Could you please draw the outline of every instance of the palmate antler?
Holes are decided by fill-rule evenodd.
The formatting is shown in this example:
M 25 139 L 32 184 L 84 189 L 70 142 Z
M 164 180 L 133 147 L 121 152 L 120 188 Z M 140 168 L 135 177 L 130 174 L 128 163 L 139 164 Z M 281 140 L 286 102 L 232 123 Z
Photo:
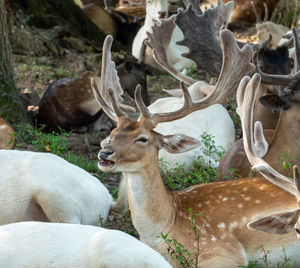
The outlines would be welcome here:
M 175 16 L 174 15 L 169 18 L 165 20 L 161 20 L 160 24 L 155 24 L 152 28 L 152 33 L 147 32 L 149 39 L 146 44 L 152 49 L 152 53 L 155 60 L 160 65 L 176 78 L 179 80 L 184 81 L 186 84 L 191 85 L 197 81 L 182 74 L 178 71 L 169 63 L 167 55 L 167 50 L 170 43 L 173 32 L 176 25 L 174 23 Z
M 176 44 L 185 46 L 189 48 L 189 52 L 182 55 L 192 60 L 196 63 L 198 71 L 203 70 L 208 73 L 209 76 L 214 77 L 218 77 L 221 69 L 222 59 L 222 53 L 221 48 L 215 35 L 216 30 L 216 26 L 215 26 L 218 10 L 217 8 L 207 9 L 203 14 L 198 16 L 192 7 L 192 5 L 188 5 L 190 6 L 184 11 L 179 9 L 175 19 L 175 23 L 182 31 L 184 35 L 184 39 Z
M 218 32 L 224 24 L 225 29 L 226 28 L 227 28 L 230 15 L 234 6 L 234 1 L 231 1 L 227 2 L 224 6 L 224 4 L 222 0 L 218 0 L 218 6 L 217 4 L 218 9 L 218 12 L 216 20 L 216 26 Z
M 266 179 L 294 195 L 299 199 L 300 195 L 300 179 L 298 167 L 294 167 L 294 174 L 295 182 L 277 172 L 266 162 L 261 158 L 267 153 L 268 145 L 264 137 L 261 122 L 256 122 L 254 128 L 254 138 L 253 135 L 253 108 L 256 94 L 259 87 L 261 78 L 259 74 L 255 74 L 252 78 L 246 77 L 243 78 L 239 86 L 237 94 L 238 112 L 241 119 L 244 136 L 243 140 L 244 144 L 244 148 L 247 155 L 248 159 L 252 166 L 252 169 L 261 173 Z

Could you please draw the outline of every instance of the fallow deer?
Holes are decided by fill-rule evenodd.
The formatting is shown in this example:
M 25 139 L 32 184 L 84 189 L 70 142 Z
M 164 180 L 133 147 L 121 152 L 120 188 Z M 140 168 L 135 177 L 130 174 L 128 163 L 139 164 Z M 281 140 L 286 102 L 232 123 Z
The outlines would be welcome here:
M 241 82 L 241 86 L 237 95 L 238 99 L 238 109 L 241 119 L 244 136 L 243 143 L 248 159 L 252 166 L 252 169 L 259 172 L 264 177 L 271 182 L 285 190 L 296 197 L 297 201 L 296 206 L 297 208 L 293 210 L 283 211 L 272 215 L 268 215 L 258 220 L 253 221 L 248 224 L 248 228 L 259 230 L 273 234 L 282 234 L 287 233 L 294 229 L 296 231 L 298 239 L 300 239 L 299 219 L 300 213 L 299 205 L 300 195 L 300 174 L 298 166 L 294 166 L 293 171 L 294 182 L 289 178 L 282 175 L 273 169 L 267 162 L 262 159 L 262 156 L 268 151 L 268 145 L 263 134 L 263 129 L 262 124 L 258 121 L 255 122 L 254 129 L 254 136 L 253 133 L 252 127 L 253 121 L 253 110 L 255 98 L 259 87 L 259 75 L 255 75 L 248 84 L 249 78 L 244 78 L 244 82 Z
M 147 32 L 152 32 L 152 27 L 154 23 L 159 21 L 168 17 L 168 10 L 169 2 L 174 0 L 145 0 L 146 11 L 146 15 L 144 25 L 140 29 L 136 35 L 133 41 L 132 48 L 132 55 L 137 58 L 140 58 L 140 53 L 142 45 L 144 41 L 147 37 Z M 187 49 L 176 44 L 177 41 L 182 40 L 183 36 L 180 30 L 176 26 L 176 29 L 171 33 L 172 37 L 172 40 L 169 45 L 167 53 L 169 60 L 176 70 L 182 70 L 192 66 L 193 62 L 190 60 L 181 56 L 182 53 L 187 52 Z M 145 63 L 156 67 L 160 68 L 154 60 L 152 56 L 151 49 L 147 48 L 145 54 Z
M 0 150 L 0 161 L 1 165 L 0 174 L 0 189 L 1 193 L 0 212 L 0 225 L 23 221 L 46 221 L 94 225 L 99 226 L 106 221 L 110 208 L 115 205 L 112 201 L 112 198 L 105 186 L 99 180 L 82 169 L 53 154 L 13 150 Z
M 247 229 L 247 223 L 280 210 L 284 211 L 295 208 L 294 198 L 288 193 L 262 178 L 258 179 L 247 179 L 231 182 L 225 182 L 197 185 L 182 191 L 174 192 L 169 192 L 165 190 L 160 174 L 158 162 L 158 151 L 163 148 L 174 153 L 180 153 L 191 149 L 199 145 L 198 141 L 187 136 L 177 134 L 173 135 L 162 135 L 153 130 L 157 124 L 181 118 L 193 111 L 198 110 L 219 99 L 225 90 L 229 90 L 232 82 L 227 75 L 233 73 L 229 66 L 230 57 L 225 59 L 218 83 L 214 91 L 206 98 L 194 103 L 183 83 L 181 83 L 185 98 L 184 105 L 178 110 L 166 113 L 151 113 L 143 103 L 139 87 L 136 91 L 136 103 L 141 115 L 138 121 L 133 120 L 123 112 L 114 94 L 113 90 L 119 86 L 114 65 L 111 61 L 109 51 L 112 41 L 112 37 L 107 37 L 103 47 L 105 70 L 106 75 L 102 75 L 101 86 L 93 78 L 91 83 L 96 97 L 102 107 L 111 118 L 117 122 L 117 128 L 111 132 L 110 139 L 103 147 L 99 154 L 99 168 L 106 172 L 122 172 L 127 185 L 130 211 L 133 223 L 143 242 L 159 252 L 175 267 L 180 267 L 178 260 L 171 258 L 168 252 L 168 247 L 161 235 L 168 235 L 168 239 L 174 239 L 183 245 L 185 249 L 195 256 L 198 266 L 207 267 L 235 267 L 248 264 L 248 260 L 257 260 L 261 262 L 257 247 L 262 245 L 267 250 L 271 250 L 267 260 L 276 263 L 280 260 L 280 251 L 284 245 L 287 257 L 293 260 L 294 265 L 300 265 L 300 257 L 298 253 L 300 246 L 298 240 L 291 234 L 279 236 L 261 233 Z M 221 35 L 224 45 L 230 36 L 230 31 L 224 30 Z M 191 232 L 191 217 L 197 228 L 197 234 Z M 230 68 L 230 72 L 225 74 L 226 68 Z
M 152 268 L 171 268 L 170 264 L 158 253 L 132 236 L 120 231 L 85 225 L 56 223 L 30 222 L 23 222 L 0 226 L 0 267 L 16 267 L 20 268 L 31 267 L 45 267 L 60 268 L 64 267 L 83 268 L 98 268 L 102 267 L 117 268 L 139 268 L 143 267 Z
M 290 171 L 283 163 L 298 164 L 300 160 L 300 156 L 298 152 L 299 132 L 299 96 L 300 88 L 299 84 L 300 78 L 300 46 L 296 30 L 294 29 L 295 38 L 294 39 L 296 55 L 295 66 L 297 73 L 285 75 L 276 75 L 266 74 L 261 71 L 258 66 L 258 70 L 262 76 L 262 83 L 267 84 L 285 86 L 285 88 L 276 93 L 269 94 L 261 97 L 260 102 L 273 111 L 280 111 L 280 116 L 275 130 L 266 130 L 264 134 L 269 144 L 269 149 L 263 159 L 276 169 L 280 173 L 287 176 Z M 243 147 L 243 140 L 238 140 L 227 152 L 223 157 L 218 168 L 219 180 L 230 180 L 237 176 L 246 177 L 251 174 L 255 176 L 258 174 L 252 172 Z

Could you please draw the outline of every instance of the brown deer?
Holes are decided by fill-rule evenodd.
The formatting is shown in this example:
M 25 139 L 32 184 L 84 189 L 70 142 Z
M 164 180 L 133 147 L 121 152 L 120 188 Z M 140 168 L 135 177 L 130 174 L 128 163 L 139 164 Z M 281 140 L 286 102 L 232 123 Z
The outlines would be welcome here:
M 217 99 L 227 90 L 231 83 L 228 74 L 233 73 L 230 67 L 231 57 L 225 56 L 220 78 L 214 91 L 206 98 L 194 103 L 183 83 L 181 84 L 185 99 L 183 107 L 178 110 L 167 113 L 151 113 L 143 103 L 139 87 L 136 91 L 135 96 L 136 103 L 141 115 L 138 121 L 132 119 L 125 114 L 114 94 L 113 90 L 119 86 L 116 72 L 109 53 L 112 41 L 112 37 L 107 37 L 103 50 L 104 57 L 103 61 L 106 67 L 103 71 L 101 85 L 92 79 L 91 84 L 98 101 L 110 118 L 117 122 L 117 128 L 111 132 L 110 139 L 103 147 L 99 154 L 99 168 L 106 172 L 122 172 L 127 186 L 132 221 L 140 236 L 141 241 L 161 253 L 175 267 L 181 266 L 176 258 L 171 258 L 169 254 L 170 248 L 165 242 L 161 235 L 168 234 L 168 238 L 180 242 L 195 258 L 198 267 L 236 267 L 242 265 L 247 265 L 249 259 L 261 261 L 256 247 L 263 245 L 266 250 L 271 250 L 267 260 L 274 262 L 281 261 L 278 253 L 284 245 L 288 257 L 293 260 L 294 265 L 300 265 L 300 255 L 295 253 L 300 250 L 300 244 L 293 234 L 275 236 L 266 233 L 262 234 L 247 228 L 247 223 L 281 210 L 285 211 L 295 209 L 294 198 L 288 193 L 262 178 L 258 179 L 247 179 L 231 182 L 225 182 L 197 185 L 182 191 L 170 192 L 165 190 L 161 177 L 158 162 L 158 151 L 163 148 L 174 153 L 178 153 L 192 149 L 200 144 L 195 139 L 177 134 L 163 136 L 153 130 L 158 123 L 179 119 L 192 111 L 201 109 Z M 221 32 L 221 39 L 225 44 L 230 35 L 229 31 L 225 30 Z M 190 229 L 194 227 L 196 234 Z
M 266 84 L 285 86 L 286 87 L 278 92 L 266 95 L 260 98 L 260 102 L 273 111 L 280 111 L 280 117 L 275 130 L 266 130 L 264 133 L 269 145 L 269 149 L 263 159 L 276 169 L 280 173 L 286 176 L 289 175 L 290 170 L 286 170 L 287 166 L 283 165 L 283 161 L 292 165 L 300 162 L 300 155 L 298 151 L 298 146 L 300 136 L 298 124 L 300 120 L 299 107 L 300 81 L 300 47 L 297 35 L 296 28 L 292 31 L 296 37 L 294 38 L 296 57 L 295 63 L 296 73 L 285 75 L 272 75 L 263 73 L 258 67 L 258 70 L 262 76 L 261 81 Z M 227 152 L 223 157 L 218 168 L 219 180 L 230 180 L 237 176 L 246 177 L 250 175 L 255 176 L 259 174 L 251 172 L 251 166 L 246 156 L 243 146 L 243 142 L 242 139 L 236 142 Z
M 284 234 L 289 232 L 294 229 L 295 229 L 298 239 L 300 239 L 299 219 L 300 213 L 299 205 L 300 197 L 300 174 L 298 166 L 294 166 L 293 171 L 294 182 L 290 179 L 282 175 L 276 171 L 265 161 L 260 157 L 269 149 L 264 137 L 262 125 L 259 121 L 255 121 L 254 132 L 253 136 L 252 124 L 254 100 L 258 90 L 260 77 L 259 75 L 255 75 L 248 84 L 249 78 L 245 77 L 243 82 L 241 82 L 241 86 L 237 95 L 238 99 L 238 110 L 240 114 L 244 136 L 243 143 L 248 158 L 252 166 L 253 170 L 257 171 L 264 177 L 271 182 L 295 196 L 297 200 L 296 206 L 297 208 L 293 210 L 284 211 L 264 217 L 258 220 L 253 221 L 248 224 L 248 228 L 259 230 L 273 234 Z

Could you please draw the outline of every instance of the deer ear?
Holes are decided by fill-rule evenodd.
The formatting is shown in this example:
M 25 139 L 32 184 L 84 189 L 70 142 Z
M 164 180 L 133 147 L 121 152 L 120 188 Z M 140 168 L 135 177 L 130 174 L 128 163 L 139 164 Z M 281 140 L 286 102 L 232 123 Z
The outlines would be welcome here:
M 174 134 L 176 135 L 171 135 L 163 136 L 161 140 L 160 147 L 166 150 L 170 153 L 175 153 L 173 154 L 186 152 L 200 146 L 201 142 L 196 139 L 192 138 L 191 137 L 179 134 Z
M 300 211 L 298 208 L 297 210 L 285 212 L 268 216 L 259 220 L 248 223 L 248 228 L 263 231 L 268 233 L 277 234 L 284 234 L 290 232 L 294 227 L 298 219 Z
M 288 103 L 282 99 L 276 94 L 275 93 L 273 94 L 268 94 L 261 97 L 260 96 L 259 102 L 272 111 L 279 111 L 282 109 L 286 108 L 286 107 Z

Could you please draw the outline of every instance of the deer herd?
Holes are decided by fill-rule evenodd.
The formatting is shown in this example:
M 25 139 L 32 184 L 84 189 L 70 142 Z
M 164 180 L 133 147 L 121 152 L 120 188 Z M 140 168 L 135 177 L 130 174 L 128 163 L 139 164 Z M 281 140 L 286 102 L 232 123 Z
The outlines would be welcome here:
M 300 267 L 300 172 L 298 166 L 300 155 L 298 151 L 300 113 L 300 42 L 297 30 L 293 28 L 290 35 L 281 32 L 283 28 L 257 19 L 257 32 L 264 30 L 269 34 L 259 34 L 259 45 L 237 41 L 227 26 L 234 4 L 232 0 L 225 4 L 220 0 L 217 5 L 202 11 L 197 0 L 185 0 L 186 7 L 168 18 L 168 2 L 164 0 L 147 0 L 145 23 L 133 40 L 132 54 L 139 59 L 139 63 L 127 62 L 117 67 L 112 60 L 111 49 L 114 38 L 108 34 L 103 44 L 101 77 L 89 71 L 74 79 L 64 78 L 50 85 L 40 102 L 34 107 L 36 120 L 54 130 L 60 127 L 79 131 L 112 129 L 109 136 L 101 142 L 98 167 L 104 172 L 122 173 L 118 199 L 115 203 L 108 190 L 99 180 L 82 169 L 52 154 L 11 150 L 14 144 L 11 127 L 0 117 L 0 164 L 0 267 L 184 267 L 181 252 L 173 249 L 178 242 L 192 257 L 191 267 L 246 267 L 251 260 L 259 267 L 277 267 L 285 257 L 296 267 Z M 159 159 L 163 158 L 173 167 L 177 164 L 190 164 L 204 151 L 199 139 L 204 132 L 214 135 L 216 146 L 222 146 L 226 152 L 220 163 L 212 158 L 207 160 L 206 165 L 217 168 L 217 182 L 196 185 L 180 191 L 166 191 L 160 172 Z M 150 105 L 146 87 L 145 64 L 150 64 L 167 72 L 180 81 L 180 89 L 166 90 L 173 96 L 159 99 Z M 140 241 L 124 232 L 102 228 L 110 212 L 122 214 L 129 205 L 132 222 L 139 235 Z M 235 142 L 234 124 L 225 106 L 231 94 L 236 94 L 237 111 L 241 121 L 243 137 Z M 210 78 L 218 80 L 215 85 L 193 79 L 181 71 L 194 65 Z M 125 87 L 134 98 L 135 105 L 131 106 L 122 102 Z M 259 246 L 267 253 L 267 261 L 262 258 Z M 290 164 L 290 169 L 282 165 L 282 159 Z

